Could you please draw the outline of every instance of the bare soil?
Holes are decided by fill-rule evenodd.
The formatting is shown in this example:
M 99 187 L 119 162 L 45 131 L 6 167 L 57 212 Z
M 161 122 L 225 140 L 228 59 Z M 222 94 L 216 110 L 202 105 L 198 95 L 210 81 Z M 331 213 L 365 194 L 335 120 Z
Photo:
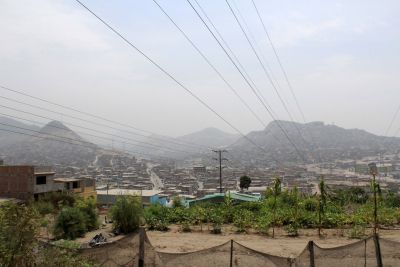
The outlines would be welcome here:
M 207 230 L 207 226 L 203 226 L 203 231 L 198 227 L 193 227 L 192 232 L 187 233 L 181 232 L 179 226 L 173 225 L 168 232 L 152 231 L 146 231 L 150 241 L 156 250 L 164 252 L 190 252 L 208 248 L 222 244 L 232 239 L 243 245 L 258 251 L 280 256 L 289 257 L 295 257 L 301 253 L 305 248 L 309 240 L 313 240 L 317 244 L 322 247 L 333 247 L 345 245 L 360 240 L 358 239 L 352 239 L 348 237 L 350 229 L 329 229 L 323 230 L 323 237 L 318 237 L 318 229 L 306 229 L 300 230 L 300 235 L 297 237 L 289 237 L 283 229 L 275 229 L 275 238 L 271 237 L 272 231 L 270 230 L 269 236 L 252 233 L 236 233 L 234 227 L 229 225 L 222 226 L 222 234 L 212 234 Z M 400 242 L 400 230 L 386 230 L 380 229 L 379 232 L 380 237 Z M 367 234 L 371 233 L 371 229 L 367 229 Z

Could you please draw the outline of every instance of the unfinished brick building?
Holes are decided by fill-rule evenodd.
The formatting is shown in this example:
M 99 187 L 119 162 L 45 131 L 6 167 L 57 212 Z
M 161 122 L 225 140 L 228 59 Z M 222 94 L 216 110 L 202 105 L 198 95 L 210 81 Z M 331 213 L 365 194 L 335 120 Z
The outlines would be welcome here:
M 22 200 L 37 199 L 42 194 L 49 192 L 62 190 L 63 185 L 54 182 L 54 176 L 55 172 L 49 167 L 21 166 L 0 166 L 0 197 L 7 198 L 14 198 Z

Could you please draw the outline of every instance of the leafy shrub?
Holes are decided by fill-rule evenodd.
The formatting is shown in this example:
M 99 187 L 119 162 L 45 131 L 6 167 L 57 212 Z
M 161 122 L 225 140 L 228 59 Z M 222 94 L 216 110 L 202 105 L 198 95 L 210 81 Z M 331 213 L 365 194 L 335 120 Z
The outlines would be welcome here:
M 361 239 L 361 238 L 365 237 L 365 225 L 364 225 L 357 224 L 353 226 L 350 232 L 350 237 L 353 238 Z
M 79 208 L 73 207 L 64 207 L 61 211 L 57 217 L 55 222 L 54 229 L 54 233 L 55 237 L 59 239 L 59 238 L 70 239 L 72 240 L 85 234 L 87 230 L 85 216 Z
M 255 227 L 255 228 L 258 232 L 259 233 L 268 235 L 266 234 L 268 234 L 272 219 L 267 216 L 265 216 L 261 215 L 256 218 Z
M 73 206 L 75 202 L 75 198 L 74 195 L 64 193 L 60 192 L 48 192 L 50 193 L 46 193 L 43 197 L 40 198 L 41 201 L 46 202 L 52 203 L 54 208 L 60 208 L 60 209 L 65 206 L 69 206 L 71 207 Z
M 298 236 L 298 232 L 299 226 L 297 222 L 293 222 L 285 226 L 285 230 L 286 230 L 289 236 Z
M 110 215 L 113 221 L 115 229 L 119 229 L 123 233 L 129 233 L 135 231 L 139 226 L 141 222 L 143 215 L 143 211 L 140 197 L 134 196 L 119 196 L 114 204 L 110 210 Z
M 186 221 L 181 224 L 181 228 L 182 232 L 191 232 L 190 223 Z
M 213 225 L 212 233 L 216 234 L 220 234 L 221 232 L 221 226 L 224 220 L 223 213 L 224 212 L 220 209 L 222 208 L 213 208 L 215 209 L 210 209 L 209 212 L 208 216 L 211 223 L 212 221 Z
M 45 215 L 53 213 L 55 210 L 55 209 L 52 203 L 47 201 L 40 200 L 36 202 L 35 202 L 33 206 L 38 211 L 40 215 Z
M 153 204 L 146 208 L 144 214 L 145 220 L 148 226 L 149 226 L 149 230 L 165 231 L 168 230 L 169 220 L 169 209 L 159 204 Z
M 234 215 L 233 224 L 238 228 L 238 232 L 243 232 L 250 228 L 252 224 L 252 221 L 253 213 L 247 210 L 238 210 Z
M 260 212 L 262 208 L 262 202 L 258 202 L 259 201 L 255 202 L 243 202 L 236 206 L 238 207 L 236 208 L 243 209 L 253 212 Z
M 305 210 L 308 211 L 313 212 L 317 211 L 318 207 L 318 201 L 314 198 L 306 198 L 303 203 L 304 207 Z
M 38 226 L 37 222 L 39 217 L 36 210 L 24 205 L 18 205 L 10 203 L 0 204 L 0 266 L 30 266 L 34 259 L 35 255 L 34 250 L 37 244 L 36 235 L 38 232 Z
M 91 231 L 99 228 L 98 214 L 97 211 L 96 202 L 94 198 L 90 197 L 91 198 L 83 199 L 85 200 L 81 199 L 76 200 L 75 205 L 83 214 L 85 218 L 85 223 L 88 231 Z

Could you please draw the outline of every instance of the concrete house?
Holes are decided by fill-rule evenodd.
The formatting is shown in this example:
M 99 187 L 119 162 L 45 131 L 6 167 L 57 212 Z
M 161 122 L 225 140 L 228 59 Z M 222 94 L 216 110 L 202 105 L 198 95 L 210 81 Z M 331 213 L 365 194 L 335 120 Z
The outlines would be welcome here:
M 0 166 L 0 197 L 13 198 L 22 200 L 37 199 L 39 196 L 49 192 L 61 190 L 61 185 L 55 184 L 54 181 L 54 176 L 55 172 L 49 167 L 20 166 Z
M 0 166 L 0 198 L 13 198 L 21 200 L 37 199 L 41 196 L 51 192 L 61 192 L 74 194 L 84 198 L 89 196 L 96 197 L 95 180 L 90 178 L 55 178 L 55 173 L 51 167 L 37 166 Z

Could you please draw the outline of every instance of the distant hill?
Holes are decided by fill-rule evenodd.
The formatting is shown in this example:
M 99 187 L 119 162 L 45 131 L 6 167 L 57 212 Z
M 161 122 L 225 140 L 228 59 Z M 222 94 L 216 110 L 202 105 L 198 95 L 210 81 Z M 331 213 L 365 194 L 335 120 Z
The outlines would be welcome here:
M 285 121 L 273 121 L 262 131 L 253 131 L 246 136 L 263 148 L 268 153 L 261 153 L 260 150 L 243 138 L 241 138 L 229 148 L 234 154 L 238 155 L 238 159 L 249 162 L 251 155 L 255 156 L 260 160 L 271 160 L 272 156 L 279 160 L 297 162 L 303 161 L 298 154 L 300 153 L 304 159 L 310 162 L 316 160 L 329 161 L 337 159 L 357 159 L 367 156 L 375 156 L 379 153 L 384 152 L 394 152 L 400 150 L 400 138 L 378 136 L 359 129 L 346 129 L 333 125 L 328 125 L 321 122 L 313 122 L 304 124 Z M 282 132 L 279 125 L 287 131 L 289 137 L 298 149 L 299 153 L 296 152 L 293 146 Z
M 26 164 L 47 165 L 64 164 L 62 165 L 85 166 L 94 161 L 97 151 L 99 147 L 91 143 L 84 140 L 77 134 L 60 122 L 56 121 L 50 122 L 42 128 L 35 126 L 24 124 L 15 120 L 2 117 L 0 119 L 0 156 L 4 159 L 7 164 Z M 15 131 L 27 134 L 28 135 L 22 135 L 1 130 L 6 130 Z M 5 126 L 4 124 L 15 126 L 20 128 Z
M 207 147 L 215 148 L 220 147 L 225 147 L 232 144 L 239 139 L 240 135 L 236 134 L 227 133 L 220 130 L 216 128 L 210 127 L 199 131 L 176 138 L 176 140 L 180 141 L 189 142 L 201 145 Z
M 187 158 L 188 156 L 193 157 L 197 157 L 203 152 L 209 152 L 211 148 L 227 147 L 239 139 L 239 135 L 227 133 L 215 128 L 210 127 L 199 131 L 175 138 L 155 135 L 152 135 L 145 139 L 140 140 L 156 147 L 152 147 L 144 148 L 143 146 L 129 147 L 133 150 L 162 156 L 166 156 L 178 159 Z M 171 150 L 167 150 L 163 147 L 169 147 Z M 143 143 L 139 145 L 150 146 Z M 177 151 L 172 151 L 172 150 L 179 150 Z
M 29 130 L 39 131 L 40 127 L 34 125 L 26 124 L 23 123 L 13 119 L 6 117 L 0 117 L 0 147 L 3 146 L 13 144 L 21 141 L 25 139 L 26 139 L 26 135 L 18 134 L 14 133 L 17 132 L 28 134 L 33 134 L 31 133 L 33 132 Z

